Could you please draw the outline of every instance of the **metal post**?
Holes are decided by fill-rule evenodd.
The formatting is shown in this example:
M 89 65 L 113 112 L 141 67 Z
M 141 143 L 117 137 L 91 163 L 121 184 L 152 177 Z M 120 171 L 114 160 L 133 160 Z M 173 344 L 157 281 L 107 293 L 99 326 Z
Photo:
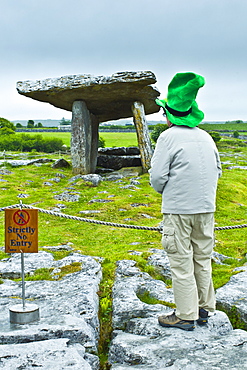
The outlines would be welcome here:
M 21 250 L 21 267 L 22 283 L 22 298 L 23 310 L 25 310 L 25 281 L 24 264 L 24 254 Z M 22 211 L 22 200 L 20 200 L 20 208 Z
M 24 265 L 24 254 L 22 251 L 21 256 L 21 266 L 22 282 L 22 298 L 23 310 L 25 310 L 25 282 Z

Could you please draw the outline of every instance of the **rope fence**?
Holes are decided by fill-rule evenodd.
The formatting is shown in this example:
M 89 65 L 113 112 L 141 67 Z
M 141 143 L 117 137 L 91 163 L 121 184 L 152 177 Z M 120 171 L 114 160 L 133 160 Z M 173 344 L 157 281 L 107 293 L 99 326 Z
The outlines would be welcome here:
M 96 220 L 80 217 L 65 214 L 58 212 L 47 210 L 29 205 L 23 204 L 20 200 L 20 203 L 18 204 L 8 206 L 0 208 L 0 211 L 4 211 L 6 209 L 20 208 L 35 209 L 42 213 L 51 215 L 63 218 L 90 223 L 101 225 L 117 227 L 124 228 L 142 230 L 157 231 L 161 232 L 162 228 L 161 226 L 159 227 L 152 227 L 144 226 L 130 225 L 118 223 L 114 223 L 110 222 Z M 215 231 L 224 230 L 237 229 L 246 228 L 247 224 L 243 224 L 241 225 L 225 226 L 219 227 L 215 227 L 214 229 Z

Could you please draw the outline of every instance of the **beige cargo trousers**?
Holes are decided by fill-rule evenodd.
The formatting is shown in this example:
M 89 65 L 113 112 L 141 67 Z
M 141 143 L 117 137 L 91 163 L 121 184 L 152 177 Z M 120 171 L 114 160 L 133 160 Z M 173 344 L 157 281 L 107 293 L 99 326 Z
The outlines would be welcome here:
M 208 311 L 214 312 L 215 308 L 215 297 L 212 279 L 211 256 L 214 244 L 214 213 L 202 213 L 198 214 L 163 214 L 163 225 L 162 244 L 168 256 L 170 264 L 174 297 L 176 308 L 176 316 L 184 320 L 197 320 L 198 316 L 199 308 L 203 308 Z

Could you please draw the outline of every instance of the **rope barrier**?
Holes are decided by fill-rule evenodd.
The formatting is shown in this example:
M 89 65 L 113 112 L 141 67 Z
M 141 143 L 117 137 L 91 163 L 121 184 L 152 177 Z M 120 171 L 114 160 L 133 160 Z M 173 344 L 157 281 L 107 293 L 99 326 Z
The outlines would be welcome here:
M 21 208 L 36 209 L 42 213 L 51 215 L 63 218 L 79 221 L 96 224 L 117 227 L 125 228 L 142 230 L 157 231 L 161 232 L 162 228 L 160 225 L 160 227 L 156 227 L 140 226 L 123 224 L 119 223 L 115 223 L 103 221 L 96 220 L 84 218 L 76 216 L 69 215 L 58 212 L 47 210 L 29 205 L 23 204 L 20 200 L 20 204 L 17 204 L 0 208 L 0 211 L 4 211 L 6 209 L 18 208 L 23 207 Z M 219 227 L 215 227 L 214 230 L 216 231 L 223 230 L 238 229 L 247 227 L 247 224 L 243 224 L 241 225 L 227 226 Z

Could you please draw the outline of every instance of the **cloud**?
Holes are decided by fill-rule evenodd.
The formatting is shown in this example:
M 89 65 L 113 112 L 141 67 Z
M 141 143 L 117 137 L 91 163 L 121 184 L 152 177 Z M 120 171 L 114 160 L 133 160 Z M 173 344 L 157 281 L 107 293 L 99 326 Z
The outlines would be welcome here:
M 113 0 L 43 0 L 39 2 L 31 0 L 0 0 L 1 11 L 0 18 L 0 47 L 2 51 L 0 61 L 0 115 L 10 119 L 61 118 L 63 111 L 21 96 L 15 91 L 16 81 L 29 79 L 33 80 L 66 75 L 86 73 L 96 75 L 109 75 L 117 71 L 134 70 L 152 70 L 156 75 L 158 80 L 157 85 L 162 94 L 166 94 L 166 87 L 173 75 L 179 71 L 194 71 L 203 75 L 207 83 L 198 97 L 199 101 L 207 111 L 205 113 L 209 120 L 225 120 L 239 118 L 247 120 L 246 95 L 243 81 L 247 80 L 246 61 L 246 41 L 247 27 L 246 20 L 247 2 L 240 0 L 191 0 L 186 2 L 181 0 L 127 0 L 120 2 Z

